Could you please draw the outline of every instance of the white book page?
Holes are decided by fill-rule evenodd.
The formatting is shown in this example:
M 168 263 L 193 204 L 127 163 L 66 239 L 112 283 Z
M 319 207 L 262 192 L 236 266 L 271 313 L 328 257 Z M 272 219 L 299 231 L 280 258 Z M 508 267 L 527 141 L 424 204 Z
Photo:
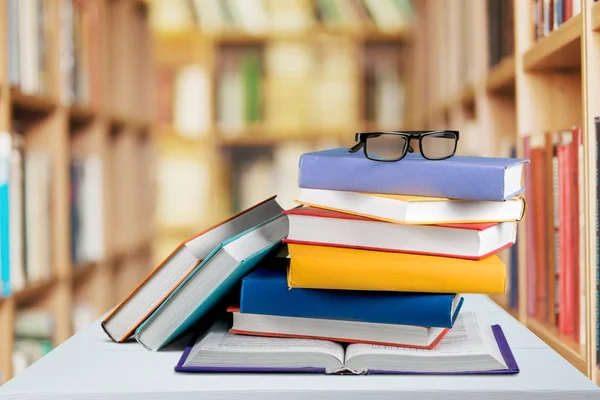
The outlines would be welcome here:
M 235 335 L 228 332 L 226 323 L 218 322 L 211 330 L 200 342 L 195 345 L 190 355 L 191 359 L 203 351 L 212 351 L 254 353 L 276 352 L 291 353 L 318 353 L 327 354 L 334 357 L 343 365 L 344 355 L 344 348 L 340 345 L 331 341 L 319 340 L 264 337 L 240 335 Z
M 492 354 L 495 358 L 499 355 L 499 360 L 503 360 L 500 354 L 490 328 L 489 333 L 483 333 L 473 313 L 462 313 L 457 319 L 454 326 L 442 340 L 434 350 L 415 349 L 390 346 L 359 344 L 355 344 L 348 346 L 346 354 L 346 362 L 354 356 L 365 355 L 390 355 L 392 354 L 400 356 L 438 357 L 464 355 L 487 354 Z

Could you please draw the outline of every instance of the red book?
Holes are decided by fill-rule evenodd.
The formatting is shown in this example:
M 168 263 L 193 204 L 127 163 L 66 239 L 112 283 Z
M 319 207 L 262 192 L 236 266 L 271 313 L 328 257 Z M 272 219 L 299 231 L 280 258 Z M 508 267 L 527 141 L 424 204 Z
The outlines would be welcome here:
M 570 19 L 573 15 L 573 5 L 572 0 L 563 0 L 563 22 L 564 22 Z
M 523 219 L 527 222 L 525 226 L 526 232 L 526 288 L 527 296 L 526 303 L 528 316 L 535 317 L 536 305 L 535 268 L 536 253 L 535 242 L 535 225 L 532 211 L 528 212 Z M 533 164 L 526 164 L 524 168 L 525 184 L 527 192 L 527 199 L 528 203 L 533 204 L 537 195 L 533 183 Z M 531 159 L 531 136 L 527 136 L 523 138 L 523 144 L 524 158 Z
M 288 216 L 290 228 L 286 243 L 307 244 L 336 247 L 356 248 L 380 251 L 435 255 L 457 258 L 480 259 L 512 246 L 515 242 L 517 222 L 466 224 L 409 225 L 386 222 L 346 213 L 309 207 L 304 207 L 284 211 Z
M 571 156 L 571 172 L 569 180 L 569 184 L 571 187 L 571 194 L 570 199 L 573 212 L 571 221 L 573 226 L 572 245 L 572 258 L 571 260 L 573 280 L 571 289 L 574 298 L 573 305 L 574 322 L 573 333 L 574 339 L 580 341 L 580 239 L 580 209 L 579 200 L 579 149 L 582 139 L 582 132 L 580 127 L 574 127 L 572 131 L 572 141 L 569 147 L 569 151 Z
M 560 241 L 559 258 L 560 263 L 559 272 L 559 331 L 564 334 L 573 335 L 575 322 L 575 301 L 576 293 L 574 292 L 573 249 L 574 225 L 572 220 L 574 216 L 572 198 L 573 194 L 572 185 L 569 181 L 572 176 L 572 155 L 570 150 L 572 139 L 572 133 L 562 133 L 562 143 L 558 148 L 559 175 L 560 199 L 559 197 L 560 229 Z
M 535 317 L 541 321 L 545 321 L 547 317 L 547 259 L 546 238 L 547 230 L 546 223 L 551 223 L 551 221 L 546 221 L 546 207 L 545 198 L 547 194 L 545 186 L 545 161 L 544 148 L 538 147 L 531 149 L 531 166 L 533 178 L 534 191 L 537 195 L 531 204 L 531 209 L 530 211 L 533 215 L 533 222 L 535 226 L 534 244 L 536 257 L 534 266 L 527 266 L 535 268 Z

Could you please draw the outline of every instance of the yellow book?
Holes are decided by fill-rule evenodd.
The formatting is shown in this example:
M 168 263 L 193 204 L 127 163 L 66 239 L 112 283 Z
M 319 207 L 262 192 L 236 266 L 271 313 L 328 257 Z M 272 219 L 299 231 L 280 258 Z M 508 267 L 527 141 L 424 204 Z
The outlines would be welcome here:
M 327 289 L 422 292 L 439 293 L 504 293 L 506 286 L 506 267 L 496 255 L 480 260 L 472 260 L 432 256 L 331 247 L 293 244 L 289 243 L 288 247 L 291 261 L 288 273 L 288 287 Z

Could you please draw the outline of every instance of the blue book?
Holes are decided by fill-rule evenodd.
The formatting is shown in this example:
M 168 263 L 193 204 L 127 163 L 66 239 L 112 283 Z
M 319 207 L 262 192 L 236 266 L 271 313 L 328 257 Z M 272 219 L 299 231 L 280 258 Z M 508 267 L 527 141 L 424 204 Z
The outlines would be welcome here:
M 419 155 L 409 154 L 402 160 L 395 162 L 380 162 L 367 159 L 362 152 L 350 153 L 344 147 L 302 154 L 299 164 L 299 184 L 300 188 L 339 190 L 343 191 L 437 197 L 468 200 L 504 201 L 521 193 L 524 189 L 521 183 L 524 163 L 530 161 L 523 159 L 455 156 L 445 160 L 433 161 L 425 159 Z
M 224 299 L 239 282 L 247 274 L 264 258 L 274 253 L 279 247 L 283 238 L 287 236 L 289 228 L 287 215 L 280 214 L 221 243 L 189 274 L 146 321 L 138 327 L 135 333 L 136 340 L 146 348 L 153 351 L 159 350 L 185 332 L 199 321 Z
M 10 134 L 6 133 L 0 133 L 0 297 L 7 297 L 11 294 L 10 263 L 10 206 L 9 202 L 10 194 L 9 188 L 10 174 L 10 158 L 12 143 Z
M 463 298 L 456 294 L 430 294 L 395 292 L 356 291 L 288 288 L 286 273 L 286 269 L 260 268 L 251 273 L 242 280 L 240 303 L 240 314 L 255 314 L 351 321 L 447 328 L 452 327 L 463 303 Z

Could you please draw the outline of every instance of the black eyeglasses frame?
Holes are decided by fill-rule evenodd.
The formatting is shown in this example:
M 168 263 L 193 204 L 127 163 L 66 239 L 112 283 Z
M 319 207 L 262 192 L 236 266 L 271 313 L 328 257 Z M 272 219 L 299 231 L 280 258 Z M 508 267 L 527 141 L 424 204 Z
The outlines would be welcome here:
M 347 150 L 351 153 L 359 151 L 362 147 L 365 157 L 373 161 L 386 162 L 396 162 L 401 160 L 405 157 L 407 153 L 411 153 L 415 151 L 410 145 L 411 140 L 419 140 L 419 151 L 423 158 L 434 161 L 438 161 L 450 158 L 455 155 L 459 138 L 459 131 L 453 130 L 434 130 L 430 131 L 394 131 L 368 132 L 356 133 L 355 138 L 356 144 Z M 377 137 L 382 135 L 395 135 L 404 137 L 406 139 L 406 143 L 402 153 L 398 158 L 390 159 L 379 159 L 370 157 L 367 150 L 367 139 L 370 137 Z M 455 136 L 454 147 L 450 155 L 442 158 L 430 158 L 425 155 L 422 150 L 422 140 L 428 136 L 442 133 L 450 134 Z

